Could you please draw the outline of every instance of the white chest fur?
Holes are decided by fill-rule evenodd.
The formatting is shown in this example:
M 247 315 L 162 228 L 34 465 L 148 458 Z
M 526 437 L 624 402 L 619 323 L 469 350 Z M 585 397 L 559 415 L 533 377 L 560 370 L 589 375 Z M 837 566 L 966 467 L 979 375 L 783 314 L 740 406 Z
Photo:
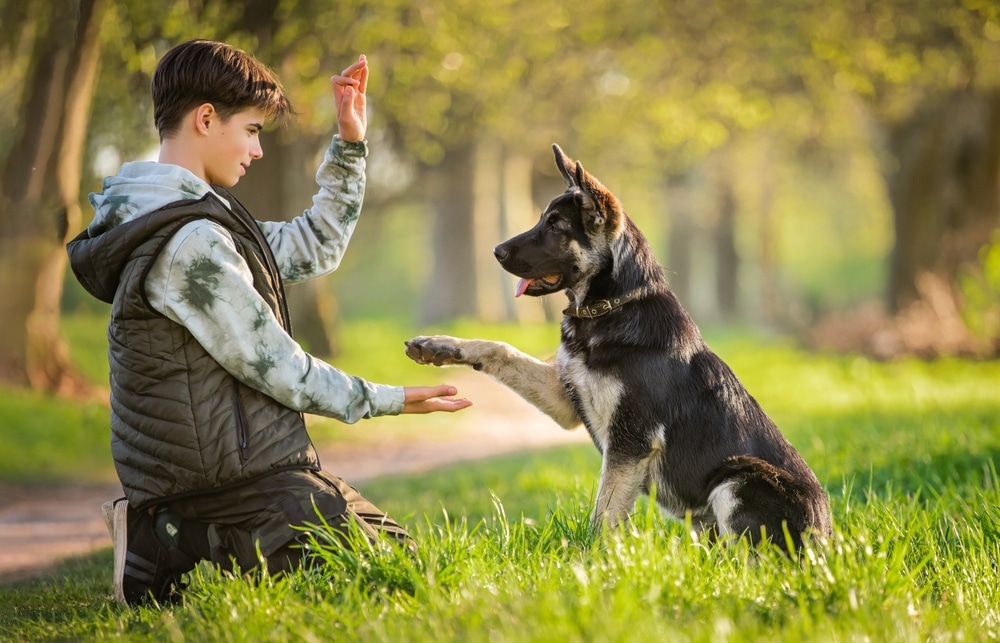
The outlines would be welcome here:
M 587 368 L 582 358 L 570 355 L 560 346 L 557 354 L 556 363 L 562 381 L 574 389 L 581 416 L 601 450 L 606 451 L 611 423 L 621 398 L 623 386 L 616 378 L 596 373 Z

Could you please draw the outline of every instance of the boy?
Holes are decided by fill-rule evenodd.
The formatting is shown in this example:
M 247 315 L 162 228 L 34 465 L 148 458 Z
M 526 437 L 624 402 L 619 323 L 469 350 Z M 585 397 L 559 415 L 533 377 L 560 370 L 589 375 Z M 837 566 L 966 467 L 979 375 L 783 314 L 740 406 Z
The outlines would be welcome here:
M 282 121 L 292 110 L 274 73 L 253 58 L 223 43 L 195 39 L 171 49 L 158 64 L 151 84 L 155 120 L 161 143 L 158 162 L 126 163 L 117 176 L 105 178 L 103 193 L 90 195 L 96 218 L 68 247 L 74 274 L 91 294 L 112 304 L 109 328 L 112 452 L 126 498 L 104 504 L 104 511 L 115 545 L 114 591 L 121 605 L 176 599 L 181 576 L 201 560 L 251 569 L 264 562 L 271 573 L 292 569 L 304 560 L 293 526 L 317 521 L 317 512 L 331 525 L 345 530 L 352 522 L 374 539 L 382 532 L 412 546 L 405 531 L 343 481 L 322 470 L 304 425 L 303 411 L 351 422 L 377 415 L 458 411 L 471 405 L 450 386 L 398 387 L 374 384 L 346 374 L 304 352 L 291 337 L 283 284 L 327 274 L 337 267 L 359 217 L 365 184 L 367 60 L 363 57 L 331 80 L 339 128 L 316 175 L 319 188 L 311 208 L 289 223 L 255 221 L 226 188 L 236 184 L 253 160 L 263 156 L 258 137 L 265 121 Z

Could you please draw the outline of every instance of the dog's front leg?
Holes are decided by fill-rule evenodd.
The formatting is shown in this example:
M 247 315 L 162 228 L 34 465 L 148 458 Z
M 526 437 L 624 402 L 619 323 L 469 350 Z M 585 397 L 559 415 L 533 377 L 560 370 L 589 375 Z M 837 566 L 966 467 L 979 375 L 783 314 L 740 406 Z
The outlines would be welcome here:
M 406 354 L 417 363 L 439 366 L 452 365 L 468 365 L 489 375 L 515 392 L 555 420 L 563 428 L 570 429 L 579 426 L 581 422 L 569 398 L 553 364 L 538 360 L 505 343 L 487 340 L 461 339 L 448 336 L 420 336 L 406 342 Z
M 623 521 L 627 520 L 649 474 L 649 464 L 648 459 L 617 453 L 609 448 L 604 454 L 596 504 L 591 517 L 592 526 L 597 529 L 606 524 L 610 527 L 614 527 Z

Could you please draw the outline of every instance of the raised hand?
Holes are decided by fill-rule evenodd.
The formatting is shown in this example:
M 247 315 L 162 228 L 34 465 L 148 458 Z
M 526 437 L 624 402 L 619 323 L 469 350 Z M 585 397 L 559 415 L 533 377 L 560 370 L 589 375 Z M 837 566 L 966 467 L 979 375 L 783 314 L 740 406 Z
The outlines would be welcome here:
M 368 75 L 368 68 L 366 56 L 360 55 L 358 61 L 347 68 L 339 75 L 331 76 L 331 83 L 334 94 L 339 134 L 342 140 L 354 142 L 364 140 L 367 127 L 366 104 L 366 95 Z

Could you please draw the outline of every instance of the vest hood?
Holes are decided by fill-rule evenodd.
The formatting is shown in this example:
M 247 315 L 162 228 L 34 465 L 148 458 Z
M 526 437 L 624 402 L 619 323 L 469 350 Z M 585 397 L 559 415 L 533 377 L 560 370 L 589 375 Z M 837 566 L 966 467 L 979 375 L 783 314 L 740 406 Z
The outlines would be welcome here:
M 126 240 L 144 237 L 135 235 L 135 229 L 146 225 L 144 216 L 168 206 L 215 199 L 220 207 L 228 205 L 211 187 L 188 170 L 180 166 L 150 162 L 133 162 L 124 164 L 118 174 L 104 179 L 102 193 L 91 193 L 88 198 L 95 211 L 95 216 L 91 224 L 67 245 L 71 267 L 81 284 L 92 296 L 110 304 L 118 287 L 124 265 L 136 246 Z
M 89 235 L 94 238 L 106 231 L 177 201 L 200 199 L 212 190 L 210 186 L 187 169 L 176 165 L 151 162 L 130 162 L 123 165 L 117 175 L 106 177 L 103 182 L 103 192 L 89 194 L 89 200 L 95 211 L 95 216 L 88 229 Z

